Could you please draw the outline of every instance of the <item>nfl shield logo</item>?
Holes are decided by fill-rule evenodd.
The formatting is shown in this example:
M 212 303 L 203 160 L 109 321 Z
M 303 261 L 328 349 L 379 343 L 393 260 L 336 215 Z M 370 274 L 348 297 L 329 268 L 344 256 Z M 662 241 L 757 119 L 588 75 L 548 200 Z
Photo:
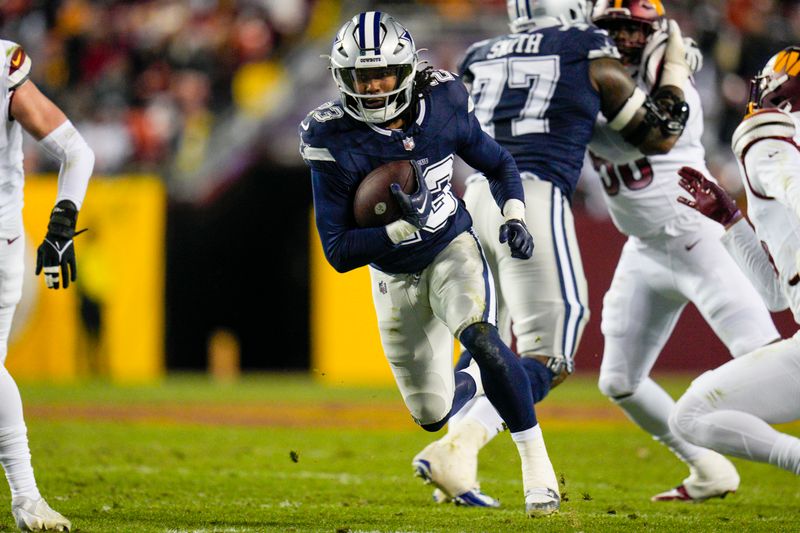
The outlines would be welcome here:
M 406 151 L 412 151 L 415 147 L 415 143 L 413 137 L 407 137 L 402 140 L 403 145 Z
M 381 293 L 382 294 L 387 294 L 387 286 L 385 282 L 384 281 L 380 281 L 379 284 L 379 290 Z

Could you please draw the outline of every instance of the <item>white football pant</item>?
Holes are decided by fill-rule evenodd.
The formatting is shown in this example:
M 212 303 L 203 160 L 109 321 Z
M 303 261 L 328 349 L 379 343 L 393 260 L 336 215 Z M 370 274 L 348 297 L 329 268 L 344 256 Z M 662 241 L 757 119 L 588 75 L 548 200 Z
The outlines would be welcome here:
M 702 219 L 696 229 L 676 236 L 665 235 L 646 239 L 630 237 L 624 247 L 611 286 L 604 299 L 601 324 L 605 345 L 599 380 L 599 389 L 618 404 L 633 421 L 671 449 L 684 461 L 690 463 L 702 451 L 669 432 L 668 419 L 674 403 L 671 397 L 648 376 L 686 304 L 691 301 L 734 357 L 774 341 L 779 335 L 761 298 L 719 241 L 724 228 L 713 221 Z M 686 346 L 687 357 L 704 346 Z
M 421 425 L 440 422 L 451 410 L 455 388 L 453 365 L 453 337 L 458 338 L 466 327 L 479 322 L 496 323 L 496 304 L 493 279 L 477 238 L 470 230 L 455 238 L 422 272 L 415 274 L 387 274 L 370 266 L 373 300 L 376 311 L 383 349 L 405 403 L 413 418 Z
M 768 425 L 800 420 L 800 331 L 794 337 L 760 348 L 699 376 L 679 400 L 668 422 L 674 433 L 694 444 L 712 449 L 720 453 L 775 465 L 800 475 L 800 439 L 777 431 Z

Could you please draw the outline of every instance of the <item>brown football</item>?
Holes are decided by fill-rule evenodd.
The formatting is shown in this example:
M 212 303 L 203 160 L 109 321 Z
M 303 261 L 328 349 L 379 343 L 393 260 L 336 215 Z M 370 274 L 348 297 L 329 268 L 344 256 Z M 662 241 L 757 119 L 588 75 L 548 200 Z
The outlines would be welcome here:
M 416 190 L 416 181 L 410 161 L 402 160 L 387 163 L 371 171 L 361 182 L 356 191 L 353 203 L 353 210 L 356 223 L 361 227 L 375 227 L 385 225 L 400 218 L 402 213 L 399 205 L 391 194 L 390 185 L 397 182 L 405 193 L 410 194 Z

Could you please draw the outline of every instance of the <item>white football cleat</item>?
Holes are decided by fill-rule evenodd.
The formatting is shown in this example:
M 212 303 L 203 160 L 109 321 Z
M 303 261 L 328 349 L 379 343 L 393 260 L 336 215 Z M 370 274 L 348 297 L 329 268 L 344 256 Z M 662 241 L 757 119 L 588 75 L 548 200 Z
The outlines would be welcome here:
M 723 498 L 729 493 L 735 493 L 740 483 L 740 478 L 734 465 L 722 455 L 710 450 L 690 466 L 690 475 L 677 487 L 653 496 L 650 501 L 680 501 L 699 502 L 716 497 Z
M 439 489 L 434 491 L 433 498 L 435 502 L 440 503 L 454 502 L 457 506 L 500 507 L 499 501 L 481 492 L 476 479 L 477 467 L 477 452 L 472 452 L 445 437 L 426 446 L 412 461 L 412 465 L 415 475 L 427 483 L 435 485 Z
M 526 491 L 525 496 L 526 513 L 533 518 L 551 515 L 558 512 L 560 507 L 560 495 L 552 489 L 548 488 L 534 488 Z
M 43 498 L 36 500 L 25 497 L 17 497 L 12 500 L 12 513 L 18 528 L 22 531 L 57 531 L 68 532 L 71 528 L 71 522 L 59 513 L 51 508 Z

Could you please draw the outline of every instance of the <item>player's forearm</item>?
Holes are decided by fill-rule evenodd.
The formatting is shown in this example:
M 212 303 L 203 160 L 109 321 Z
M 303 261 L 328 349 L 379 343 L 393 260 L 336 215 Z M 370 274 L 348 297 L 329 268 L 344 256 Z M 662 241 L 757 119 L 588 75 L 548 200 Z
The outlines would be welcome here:
M 739 267 L 751 281 L 767 305 L 770 311 L 777 312 L 788 308 L 788 303 L 783 293 L 777 273 L 767 253 L 764 249 L 750 224 L 745 219 L 741 219 L 728 228 L 721 240 L 727 251 L 732 256 Z
M 84 199 L 95 161 L 94 153 L 71 122 L 67 120 L 56 128 L 40 141 L 41 146 L 54 157 L 60 161 L 60 169 L 58 179 L 58 189 L 56 203 L 62 200 L 70 200 L 79 210 Z
M 395 245 L 391 241 L 384 227 L 375 228 L 368 228 L 352 229 L 333 234 L 320 232 L 326 258 L 333 268 L 342 273 L 367 265 L 374 262 L 393 249 Z

